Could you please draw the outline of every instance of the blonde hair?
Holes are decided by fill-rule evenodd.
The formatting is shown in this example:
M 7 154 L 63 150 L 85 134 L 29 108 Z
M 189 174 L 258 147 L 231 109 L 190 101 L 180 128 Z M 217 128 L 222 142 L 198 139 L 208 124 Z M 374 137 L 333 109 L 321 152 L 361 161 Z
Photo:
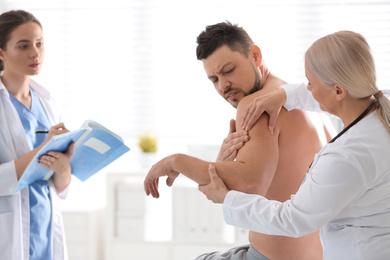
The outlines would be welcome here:
M 372 56 L 370 48 L 365 38 L 361 35 L 357 33 L 349 31 L 341 31 L 323 37 L 314 42 L 310 48 L 305 52 L 305 64 L 313 74 L 325 84 L 331 86 L 337 83 L 345 88 L 350 96 L 357 99 L 369 97 L 378 93 L 378 89 L 376 85 L 376 73 L 374 60 Z M 378 98 L 377 106 L 378 114 L 390 133 L 390 100 L 384 95 Z

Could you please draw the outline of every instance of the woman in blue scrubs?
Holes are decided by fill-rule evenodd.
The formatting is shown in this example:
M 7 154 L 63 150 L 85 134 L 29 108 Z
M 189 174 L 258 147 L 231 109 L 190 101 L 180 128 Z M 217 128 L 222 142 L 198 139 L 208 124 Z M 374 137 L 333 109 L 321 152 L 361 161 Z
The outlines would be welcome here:
M 44 41 L 41 23 L 31 14 L 21 10 L 5 12 L 0 15 L 0 141 L 0 251 L 1 259 L 32 260 L 67 259 L 62 219 L 60 210 L 56 206 L 56 200 L 65 198 L 71 178 L 71 167 L 69 161 L 73 153 L 74 144 L 70 145 L 67 152 L 63 153 L 51 151 L 39 159 L 40 164 L 54 171 L 53 177 L 48 181 L 37 181 L 17 193 L 13 193 L 19 178 L 31 160 L 42 146 L 55 135 L 69 132 L 61 121 L 54 101 L 47 90 L 32 80 L 30 76 L 39 74 L 44 58 Z M 47 130 L 47 134 L 37 130 Z

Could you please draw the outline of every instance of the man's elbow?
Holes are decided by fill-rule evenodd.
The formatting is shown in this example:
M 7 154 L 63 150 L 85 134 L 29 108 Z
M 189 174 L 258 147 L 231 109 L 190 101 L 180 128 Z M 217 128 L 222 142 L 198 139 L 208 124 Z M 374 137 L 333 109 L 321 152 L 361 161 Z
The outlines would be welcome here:
M 266 195 L 269 187 L 270 186 L 268 181 L 263 179 L 264 178 L 259 177 L 259 178 L 244 178 L 240 181 L 238 185 L 234 185 L 236 186 L 235 190 L 236 190 L 250 194 L 255 194 L 259 195 L 264 196 Z

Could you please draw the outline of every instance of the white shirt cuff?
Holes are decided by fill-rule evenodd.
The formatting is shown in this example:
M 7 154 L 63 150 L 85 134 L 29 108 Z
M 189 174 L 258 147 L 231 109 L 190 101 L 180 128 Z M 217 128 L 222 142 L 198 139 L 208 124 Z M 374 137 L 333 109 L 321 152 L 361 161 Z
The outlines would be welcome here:
M 296 89 L 301 88 L 303 83 L 301 84 L 290 84 L 282 85 L 281 87 L 286 93 L 287 99 L 285 104 L 284 105 L 285 108 L 289 111 L 295 109 L 296 95 Z
M 225 197 L 223 204 L 223 212 L 224 218 L 226 223 L 230 225 L 234 225 L 233 218 L 231 214 L 230 208 L 234 202 L 235 198 L 238 193 L 237 191 L 232 190 L 230 191 L 229 191 Z

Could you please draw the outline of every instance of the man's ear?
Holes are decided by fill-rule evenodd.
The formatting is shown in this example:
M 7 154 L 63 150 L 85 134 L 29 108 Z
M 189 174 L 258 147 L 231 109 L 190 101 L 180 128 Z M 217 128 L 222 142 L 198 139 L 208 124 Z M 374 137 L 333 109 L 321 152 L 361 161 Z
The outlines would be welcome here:
M 255 62 L 258 67 L 262 65 L 262 54 L 260 48 L 256 45 L 252 44 L 249 51 L 250 58 L 251 57 L 253 58 Z
M 337 101 L 341 101 L 347 96 L 348 92 L 345 88 L 340 85 L 341 84 L 336 83 L 334 86 L 334 93 Z

